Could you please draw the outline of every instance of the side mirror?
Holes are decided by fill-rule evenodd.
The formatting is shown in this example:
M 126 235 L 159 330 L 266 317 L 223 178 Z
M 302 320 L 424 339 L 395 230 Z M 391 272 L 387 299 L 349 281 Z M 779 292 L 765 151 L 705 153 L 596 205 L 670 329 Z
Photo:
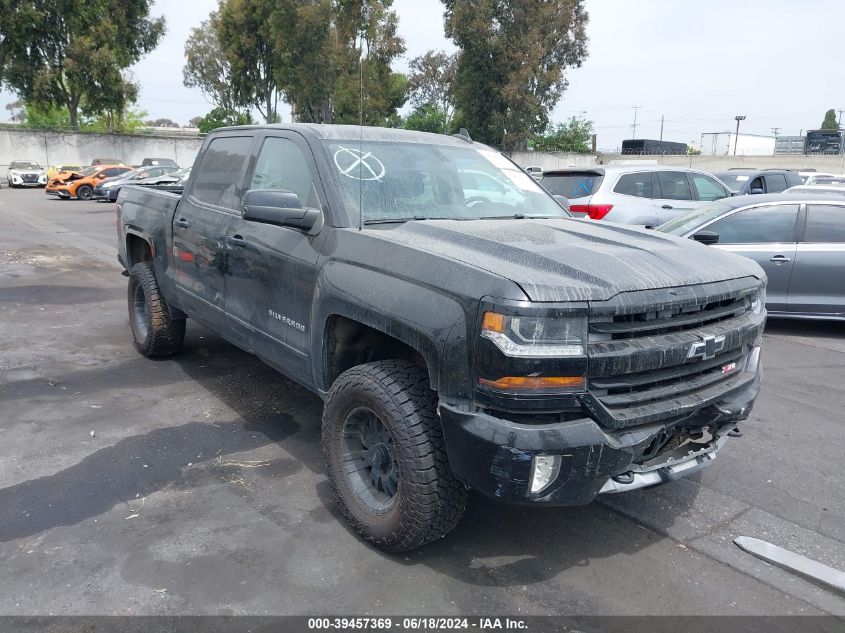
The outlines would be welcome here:
M 106 176 L 104 173 L 101 173 L 97 175 L 98 180 L 99 179 L 103 179 L 107 177 Z
M 317 209 L 303 207 L 297 194 L 286 190 L 266 189 L 254 189 L 246 192 L 242 204 L 242 216 L 244 220 L 254 222 L 294 228 L 305 231 L 310 231 L 321 217 L 321 212 Z
M 719 243 L 719 234 L 711 231 L 703 230 L 699 231 L 691 236 L 693 240 L 706 245 L 711 245 Z
M 765 193 L 764 192 L 763 189 L 759 188 L 752 188 L 749 193 L 752 195 L 761 194 Z

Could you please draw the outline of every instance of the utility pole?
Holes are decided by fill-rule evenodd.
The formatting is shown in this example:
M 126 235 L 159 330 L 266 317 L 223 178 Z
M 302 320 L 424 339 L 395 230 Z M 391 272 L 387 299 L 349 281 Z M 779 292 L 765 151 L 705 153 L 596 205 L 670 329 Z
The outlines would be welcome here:
M 736 124 L 735 145 L 733 154 L 736 155 L 737 150 L 739 130 L 740 122 L 747 117 L 744 115 L 735 115 Z
M 664 123 L 665 116 L 663 114 L 661 117 L 660 137 L 660 141 L 664 140 L 663 139 L 663 135 Z
M 773 152 L 773 156 L 774 155 L 776 154 L 777 146 L 777 140 L 780 128 L 778 127 L 773 127 L 771 128 L 770 128 L 774 136 L 775 140 L 775 144 Z
M 837 109 L 838 115 L 838 119 L 837 124 L 840 129 L 841 127 L 841 120 L 843 111 L 845 111 L 845 110 L 841 109 L 839 109 L 838 111 Z
M 634 119 L 632 127 L 633 131 L 632 134 L 632 138 L 635 139 L 636 137 L 636 129 L 638 125 L 637 122 L 637 115 L 638 109 L 639 109 L 643 106 L 636 105 L 634 106 L 632 106 L 632 107 L 634 111 Z

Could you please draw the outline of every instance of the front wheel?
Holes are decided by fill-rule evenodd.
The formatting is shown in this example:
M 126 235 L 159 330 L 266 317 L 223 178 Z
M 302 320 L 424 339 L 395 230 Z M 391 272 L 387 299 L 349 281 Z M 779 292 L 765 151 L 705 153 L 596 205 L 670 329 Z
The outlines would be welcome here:
M 336 502 L 355 531 L 381 549 L 392 552 L 408 551 L 445 536 L 458 524 L 466 505 L 467 489 L 451 474 L 436 408 L 436 399 L 423 369 L 406 361 L 390 360 L 360 365 L 345 372 L 334 382 L 326 400 L 322 424 L 322 443 L 329 478 Z
M 80 200 L 90 200 L 93 195 L 93 188 L 87 185 L 83 185 L 78 188 L 77 193 L 77 198 Z
M 140 262 L 131 267 L 128 286 L 128 304 L 130 324 L 133 336 L 133 343 L 139 353 L 149 358 L 169 356 L 179 351 L 183 344 L 185 333 L 185 319 L 175 319 L 171 316 L 165 300 L 160 291 L 151 262 Z

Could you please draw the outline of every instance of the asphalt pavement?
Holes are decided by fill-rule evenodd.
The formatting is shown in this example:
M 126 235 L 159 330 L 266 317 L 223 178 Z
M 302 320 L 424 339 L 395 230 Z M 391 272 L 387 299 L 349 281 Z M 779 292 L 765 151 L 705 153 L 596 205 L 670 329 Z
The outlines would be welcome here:
M 450 537 L 403 557 L 382 554 L 347 530 L 330 496 L 319 446 L 320 399 L 189 320 L 185 351 L 169 360 L 144 360 L 132 347 L 126 308 L 126 282 L 116 261 L 114 204 L 50 199 L 40 190 L 1 189 L 0 200 L 0 615 L 95 614 L 612 614 L 845 615 L 845 598 L 750 556 L 731 542 L 737 536 L 758 537 L 845 571 L 845 487 L 842 482 L 845 441 L 845 324 L 771 321 L 764 342 L 764 387 L 742 437 L 730 440 L 711 467 L 694 477 L 650 490 L 612 496 L 581 508 L 519 508 L 473 496 L 465 519 Z

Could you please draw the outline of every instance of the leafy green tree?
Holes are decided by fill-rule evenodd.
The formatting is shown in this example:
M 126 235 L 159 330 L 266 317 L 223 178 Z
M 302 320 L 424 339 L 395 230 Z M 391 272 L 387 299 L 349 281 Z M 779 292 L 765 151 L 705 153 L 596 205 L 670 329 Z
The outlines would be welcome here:
M 280 55 L 273 39 L 272 20 L 276 5 L 275 0 L 221 0 L 218 19 L 215 26 L 223 55 L 231 70 L 230 80 L 236 105 L 255 107 L 268 123 L 278 122 L 278 100 L 280 89 L 277 79 L 277 71 L 281 64 Z
M 583 0 L 443 0 L 446 9 L 445 22 L 446 33 L 460 48 L 454 86 L 455 103 L 472 126 L 468 128 L 473 138 L 511 150 L 525 148 L 528 139 L 546 128 L 550 111 L 559 100 L 567 85 L 565 74 L 567 68 L 580 66 L 587 53 L 585 29 L 588 19 Z
M 199 125 L 202 121 L 204 117 L 198 116 L 194 116 L 196 117 L 191 118 L 188 123 L 188 127 L 198 127 Z
M 408 90 L 411 103 L 418 107 L 428 104 L 433 106 L 435 110 L 443 114 L 443 125 L 439 132 L 445 132 L 448 128 L 454 113 L 454 94 L 453 90 L 457 66 L 457 54 L 448 55 L 443 51 L 436 51 L 430 50 L 423 55 L 412 59 L 409 64 L 410 73 L 408 83 Z
M 201 133 L 208 133 L 217 128 L 222 127 L 236 125 L 248 125 L 254 123 L 250 114 L 234 110 L 228 111 L 218 107 L 213 109 L 203 117 L 202 117 L 197 126 Z
M 23 124 L 25 127 L 38 129 L 66 129 L 70 127 L 70 116 L 66 107 L 51 105 L 45 108 L 31 103 L 24 104 L 24 115 Z
M 315 0 L 309 3 L 298 0 L 275 0 L 274 31 L 281 62 L 277 72 L 279 82 L 289 103 L 295 120 L 306 122 L 364 123 L 368 125 L 389 125 L 398 123 L 397 109 L 405 103 L 407 77 L 391 70 L 391 62 L 405 52 L 404 42 L 397 34 L 397 16 L 391 9 L 392 0 Z
M 81 108 L 85 105 L 98 112 L 124 110 L 133 92 L 120 73 L 155 47 L 164 32 L 164 18 L 150 19 L 149 13 L 153 0 L 15 0 L 14 10 L 4 11 L 0 30 L 3 34 L 0 57 L 4 60 L 3 81 L 28 102 L 36 104 L 45 112 L 53 105 L 67 108 L 71 128 L 79 129 Z
M 416 107 L 402 122 L 402 127 L 405 129 L 437 133 L 445 133 L 448 129 L 448 124 L 447 115 L 431 103 L 425 103 Z
M 533 139 L 534 150 L 548 152 L 588 153 L 592 150 L 591 139 L 593 132 L 593 122 L 583 117 L 572 116 L 569 120 L 550 127 L 545 134 L 537 136 Z
M 198 87 L 215 106 L 229 111 L 238 109 L 235 96 L 232 68 L 223 52 L 218 35 L 220 18 L 218 12 L 212 12 L 207 19 L 203 21 L 199 27 L 192 30 L 185 45 L 185 65 L 183 69 L 183 84 L 187 87 Z
M 825 114 L 824 119 L 821 125 L 821 130 L 839 130 L 839 125 L 836 116 L 836 111 L 833 109 L 829 109 Z

